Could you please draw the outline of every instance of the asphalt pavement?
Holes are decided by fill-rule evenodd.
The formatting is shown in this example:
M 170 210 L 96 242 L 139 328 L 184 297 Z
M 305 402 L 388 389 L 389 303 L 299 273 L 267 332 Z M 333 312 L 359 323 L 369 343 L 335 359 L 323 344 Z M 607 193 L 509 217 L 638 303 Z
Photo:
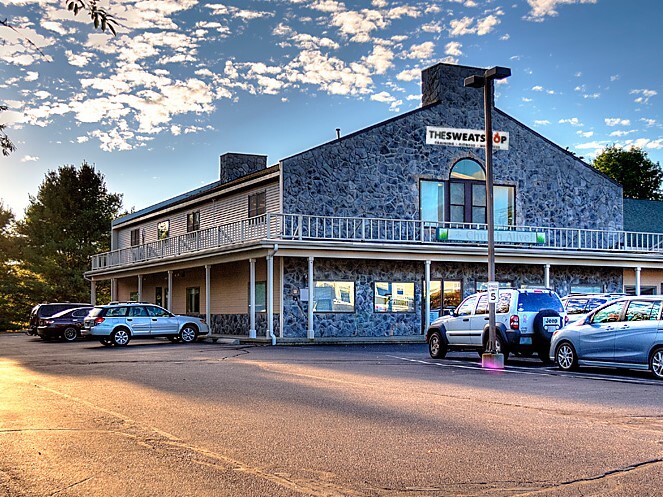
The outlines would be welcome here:
M 164 340 L 134 341 L 124 348 L 104 347 L 97 342 L 49 342 L 19 334 L 0 334 L 0 496 L 321 496 L 532 496 L 658 496 L 663 474 L 663 383 L 644 374 L 590 369 L 567 375 L 534 359 L 515 359 L 501 372 L 483 370 L 477 354 L 451 354 L 444 360 L 431 360 L 424 345 L 290 346 L 234 346 L 209 343 L 173 344 Z

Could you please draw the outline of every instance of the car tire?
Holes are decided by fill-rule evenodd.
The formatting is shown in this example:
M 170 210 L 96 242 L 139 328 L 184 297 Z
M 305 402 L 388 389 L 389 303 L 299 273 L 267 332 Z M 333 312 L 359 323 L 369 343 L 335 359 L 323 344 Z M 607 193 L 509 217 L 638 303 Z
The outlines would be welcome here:
M 428 341 L 429 351 L 430 357 L 437 359 L 441 359 L 445 357 L 447 352 L 447 346 L 440 332 L 436 331 L 430 334 Z
M 179 334 L 179 341 L 186 344 L 193 343 L 196 341 L 198 334 L 198 329 L 194 326 L 190 324 L 184 325 Z
M 102 345 L 107 346 L 111 346 L 112 344 L 111 340 L 107 337 L 102 337 L 104 338 L 100 338 L 99 341 Z
M 72 342 L 76 340 L 78 336 L 78 332 L 76 328 L 71 326 L 68 326 L 62 333 L 62 337 L 65 341 L 70 342 Z
M 110 339 L 113 345 L 118 346 L 125 346 L 129 343 L 130 339 L 130 335 L 129 331 L 123 328 L 115 330 L 112 334 Z
M 559 368 L 564 371 L 570 371 L 576 369 L 578 366 L 578 361 L 577 354 L 572 344 L 568 341 L 564 341 L 558 345 L 555 354 L 555 359 Z
M 649 363 L 649 366 L 652 373 L 657 379 L 663 380 L 663 348 L 659 347 L 660 348 L 655 349 L 651 355 Z

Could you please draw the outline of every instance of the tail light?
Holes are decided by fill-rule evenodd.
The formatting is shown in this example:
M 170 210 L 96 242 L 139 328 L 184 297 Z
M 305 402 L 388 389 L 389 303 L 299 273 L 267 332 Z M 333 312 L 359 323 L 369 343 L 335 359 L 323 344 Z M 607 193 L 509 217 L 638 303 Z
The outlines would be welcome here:
M 517 315 L 512 315 L 511 314 L 509 324 L 510 322 L 510 328 L 514 330 L 519 330 L 519 316 Z
M 55 322 L 52 320 L 46 320 L 45 319 L 44 324 L 49 325 L 53 324 Z
M 95 317 L 94 324 L 97 325 L 101 323 L 104 322 L 105 319 L 102 317 L 97 317 L 96 319 Z

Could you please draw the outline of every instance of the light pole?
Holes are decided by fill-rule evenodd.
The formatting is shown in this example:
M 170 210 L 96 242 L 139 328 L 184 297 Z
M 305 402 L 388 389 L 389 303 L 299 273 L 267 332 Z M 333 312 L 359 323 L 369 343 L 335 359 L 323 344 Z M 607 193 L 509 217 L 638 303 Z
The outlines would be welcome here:
M 511 69 L 497 66 L 486 70 L 483 76 L 476 75 L 465 78 L 464 87 L 484 88 L 485 145 L 486 189 L 486 217 L 488 233 L 488 280 L 489 284 L 496 282 L 495 267 L 494 222 L 493 187 L 492 152 L 493 148 L 492 135 L 492 96 L 493 80 L 504 79 L 511 75 Z M 490 368 L 504 368 L 504 357 L 502 353 L 497 354 L 496 345 L 496 321 L 495 317 L 496 303 L 491 297 L 489 292 L 489 332 L 487 352 L 482 357 L 482 366 Z

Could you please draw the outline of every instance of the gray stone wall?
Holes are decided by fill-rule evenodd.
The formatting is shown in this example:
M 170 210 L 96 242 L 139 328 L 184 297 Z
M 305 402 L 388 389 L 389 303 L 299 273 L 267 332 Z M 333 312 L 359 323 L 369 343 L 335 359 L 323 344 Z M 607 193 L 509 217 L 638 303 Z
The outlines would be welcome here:
M 316 337 L 381 337 L 418 335 L 422 333 L 422 307 L 424 275 L 424 263 L 407 261 L 379 261 L 331 259 L 316 259 L 314 265 L 314 281 L 355 281 L 355 313 L 314 313 L 314 329 Z M 308 303 L 292 297 L 294 288 L 307 288 L 308 266 L 306 258 L 284 258 L 284 286 L 283 333 L 286 338 L 306 338 L 308 320 L 307 313 Z M 588 284 L 605 286 L 606 291 L 615 292 L 622 290 L 622 271 L 618 268 L 607 268 L 552 266 L 550 274 L 552 287 L 562 296 L 568 294 L 571 284 Z M 374 313 L 374 282 L 411 282 L 415 282 L 415 313 Z M 487 281 L 487 264 L 480 264 L 432 262 L 431 267 L 431 280 L 461 280 L 463 297 L 474 293 L 478 283 Z M 497 280 L 510 282 L 514 288 L 543 285 L 544 270 L 542 265 L 508 265 L 498 264 L 496 268 Z
M 226 183 L 260 170 L 265 169 L 267 165 L 267 156 L 250 154 L 226 153 L 220 157 L 220 183 Z
M 463 88 L 463 78 L 469 68 L 441 64 L 436 66 L 438 75 L 429 79 L 447 86 L 437 89 L 441 103 L 416 110 L 281 161 L 283 181 L 283 208 L 286 213 L 335 216 L 419 219 L 419 181 L 424 180 L 448 180 L 452 164 L 463 158 L 473 158 L 483 164 L 483 150 L 425 144 L 425 126 L 483 129 L 482 90 Z M 493 129 L 509 132 L 511 145 L 509 151 L 495 151 L 493 160 L 495 183 L 516 186 L 516 225 L 603 229 L 623 229 L 622 188 L 576 158 L 502 112 L 493 113 Z
M 244 336 L 249 336 L 250 319 L 248 314 L 212 314 L 210 326 L 212 334 Z M 267 337 L 267 318 L 266 313 L 256 313 L 256 333 L 257 337 Z M 280 319 L 279 315 L 275 313 L 273 317 L 274 327 L 274 334 L 279 337 L 280 323 Z

